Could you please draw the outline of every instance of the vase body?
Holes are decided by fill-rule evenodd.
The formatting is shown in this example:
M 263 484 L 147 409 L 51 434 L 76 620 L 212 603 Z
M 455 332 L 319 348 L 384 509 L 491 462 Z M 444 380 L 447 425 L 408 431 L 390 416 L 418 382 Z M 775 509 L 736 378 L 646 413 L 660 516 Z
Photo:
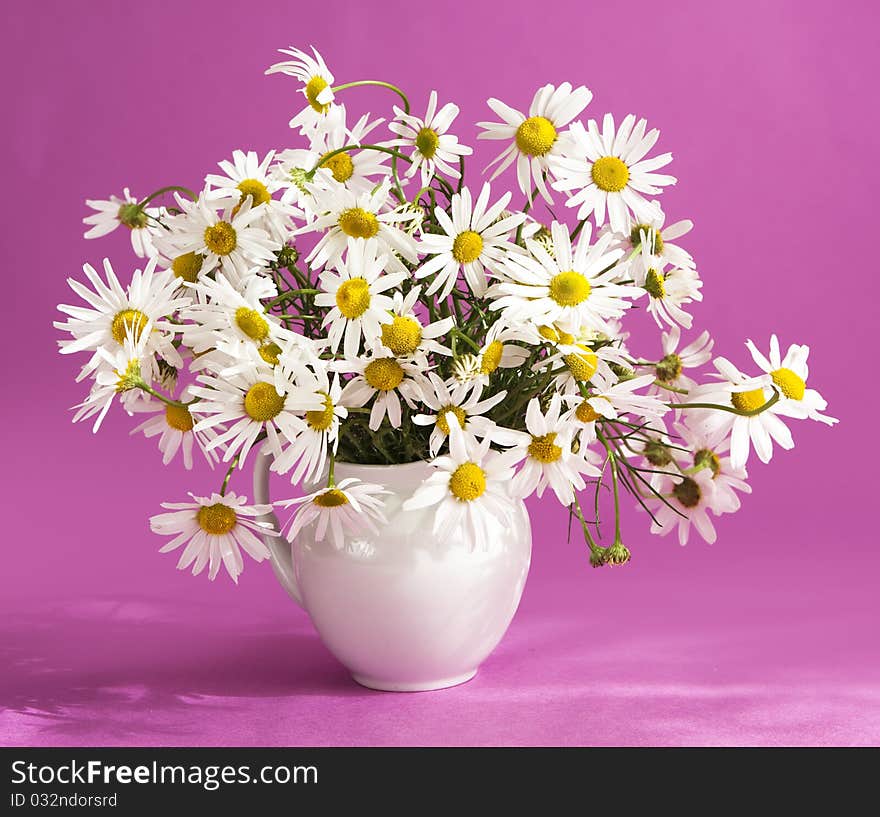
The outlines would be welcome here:
M 365 526 L 357 535 L 347 535 L 344 547 L 337 547 L 329 536 L 317 542 L 314 523 L 305 527 L 291 545 L 279 537 L 266 537 L 278 579 L 308 612 L 323 642 L 361 685 L 391 691 L 415 691 L 444 688 L 468 681 L 502 638 L 518 606 L 528 572 L 531 550 L 531 529 L 523 501 L 511 497 L 508 519 L 492 519 L 489 540 L 471 545 L 456 539 L 442 539 L 433 533 L 434 509 L 404 510 L 402 506 L 432 470 L 425 462 L 391 466 L 371 466 L 336 462 L 335 479 L 353 477 L 382 485 L 390 492 L 385 498 L 386 525 L 376 524 L 375 534 Z M 268 502 L 268 457 L 259 457 L 256 468 L 267 473 L 254 475 L 256 501 Z

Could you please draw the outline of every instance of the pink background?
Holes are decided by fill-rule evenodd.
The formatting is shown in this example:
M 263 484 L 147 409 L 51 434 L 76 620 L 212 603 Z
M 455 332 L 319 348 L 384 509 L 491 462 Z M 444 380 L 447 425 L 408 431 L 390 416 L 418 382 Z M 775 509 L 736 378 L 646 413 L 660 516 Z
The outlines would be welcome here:
M 379 5 L 275 2 L 18 3 L 0 49 L 5 117 L 2 253 L 5 284 L 3 438 L 3 560 L 0 575 L 0 744 L 383 744 L 880 743 L 876 538 L 871 514 L 876 497 L 875 261 L 878 15 L 872 3 L 740 2 L 735 4 L 630 2 L 623 7 L 563 0 L 547 5 L 471 1 L 457 8 L 392 0 Z M 276 584 L 267 565 L 248 565 L 239 586 L 177 572 L 146 524 L 160 502 L 215 489 L 220 476 L 162 467 L 153 441 L 126 437 L 132 421 L 116 410 L 96 438 L 86 425 L 71 427 L 69 409 L 84 393 L 73 381 L 74 362 L 55 354 L 54 306 L 71 298 L 64 279 L 108 254 L 121 272 L 134 268 L 125 234 L 92 243 L 82 240 L 83 198 L 107 196 L 128 185 L 139 195 L 171 182 L 193 186 L 236 147 L 264 150 L 294 144 L 286 123 L 298 104 L 292 80 L 261 76 L 279 46 L 317 45 L 340 81 L 385 78 L 405 86 L 418 113 L 431 87 L 462 107 L 455 131 L 471 145 L 489 95 L 525 108 L 538 84 L 571 80 L 595 91 L 589 115 L 639 113 L 660 129 L 680 183 L 661 199 L 671 221 L 690 216 L 697 226 L 687 241 L 703 274 L 705 302 L 695 308 L 696 327 L 712 329 L 720 353 L 745 366 L 745 338 L 811 344 L 811 381 L 827 398 L 840 427 L 796 424 L 797 448 L 751 470 L 753 491 L 740 514 L 720 519 L 716 546 L 649 537 L 645 516 L 630 513 L 624 530 L 635 559 L 627 569 L 592 571 L 580 541 L 565 542 L 566 516 L 551 502 L 532 505 L 536 534 L 532 573 L 511 632 L 474 682 L 455 690 L 407 697 L 372 693 L 353 686 Z M 344 93 L 351 111 L 389 111 L 392 97 L 357 89 Z M 495 148 L 480 142 L 470 181 Z M 641 348 L 648 355 L 660 341 L 652 334 Z M 232 485 L 249 493 L 246 477 Z

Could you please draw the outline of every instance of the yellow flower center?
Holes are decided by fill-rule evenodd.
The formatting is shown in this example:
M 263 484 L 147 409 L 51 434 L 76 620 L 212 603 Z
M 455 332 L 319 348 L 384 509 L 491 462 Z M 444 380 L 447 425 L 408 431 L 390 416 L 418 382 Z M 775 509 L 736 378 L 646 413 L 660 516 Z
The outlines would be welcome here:
M 276 343 L 271 342 L 262 345 L 259 347 L 258 352 L 260 356 L 265 362 L 271 366 L 274 366 L 278 364 L 280 355 L 282 350 Z
M 235 322 L 239 329 L 248 337 L 260 343 L 267 338 L 269 333 L 269 325 L 263 316 L 258 311 L 245 307 L 240 307 L 236 310 L 235 317 Z
M 551 463 L 557 461 L 562 455 L 562 449 L 554 443 L 557 435 L 554 431 L 548 434 L 537 436 L 532 435 L 532 440 L 528 447 L 528 452 L 529 456 L 542 463 Z
M 343 282 L 337 290 L 335 298 L 337 306 L 342 314 L 348 319 L 353 320 L 364 314 L 369 307 L 371 299 L 368 282 L 362 277 L 356 277 Z
M 793 371 L 787 368 L 781 368 L 771 372 L 771 377 L 774 383 L 781 391 L 785 397 L 796 400 L 802 400 L 805 394 L 806 384 L 804 380 Z
M 192 430 L 194 425 L 194 421 L 187 407 L 167 404 L 165 408 L 165 415 L 166 423 L 170 428 L 184 432 L 188 432 Z
M 333 488 L 319 494 L 312 500 L 313 504 L 326 508 L 338 507 L 347 504 L 349 501 L 345 493 L 337 489 Z
M 207 227 L 204 232 L 204 240 L 206 248 L 211 252 L 219 256 L 224 256 L 228 255 L 234 251 L 237 245 L 237 236 L 236 231 L 230 223 L 221 221 L 214 225 Z
M 306 97 L 311 107 L 318 113 L 325 113 L 329 108 L 329 104 L 320 104 L 317 99 L 319 95 L 328 85 L 327 81 L 321 76 L 315 76 L 310 79 L 306 85 L 305 91 Z
M 196 282 L 203 263 L 204 257 L 200 254 L 194 252 L 190 252 L 173 258 L 172 265 L 172 270 L 175 276 L 189 283 Z
M 364 376 L 368 384 L 373 388 L 379 391 L 390 391 L 399 386 L 404 377 L 404 370 L 397 361 L 392 358 L 380 358 L 370 362 L 365 368 Z
M 591 173 L 593 182 L 602 190 L 608 192 L 619 192 L 626 186 L 629 178 L 629 170 L 627 166 L 620 158 L 612 156 L 600 157 L 592 166 Z
M 598 368 L 598 358 L 595 352 L 587 347 L 581 346 L 582 353 L 573 353 L 564 356 L 564 361 L 572 375 L 576 380 L 586 382 L 590 380 L 596 372 Z
M 306 411 L 305 418 L 308 424 L 313 430 L 321 432 L 325 431 L 331 427 L 335 416 L 334 411 L 335 406 L 332 400 L 328 394 L 324 392 L 317 392 L 323 396 L 324 402 L 324 408 L 321 410 Z
M 418 133 L 415 140 L 415 145 L 418 151 L 427 159 L 433 158 L 439 145 L 439 136 L 435 130 L 427 127 L 422 127 Z
M 467 415 L 465 410 L 458 406 L 452 405 L 448 405 L 441 408 L 438 412 L 436 422 L 437 427 L 447 436 L 450 432 L 449 422 L 447 416 L 450 412 L 456 417 L 460 428 L 464 429 L 467 421 Z
M 734 407 L 741 411 L 754 411 L 759 408 L 766 402 L 763 389 L 758 389 L 741 392 L 733 392 L 731 395 L 731 402 Z
M 480 234 L 471 230 L 466 230 L 457 235 L 453 242 L 452 254 L 455 260 L 461 263 L 469 263 L 474 261 L 481 255 L 483 248 L 483 240 Z
M 674 486 L 673 490 L 673 494 L 678 501 L 686 508 L 692 508 L 697 506 L 701 499 L 701 491 L 697 482 L 689 477 L 685 477 L 682 481 Z
M 664 298 L 666 293 L 665 286 L 665 276 L 660 272 L 652 268 L 647 272 L 644 288 L 652 298 L 659 299 Z
M 533 116 L 521 123 L 517 129 L 515 139 L 517 146 L 521 152 L 529 156 L 543 156 L 551 149 L 557 138 L 557 132 L 555 127 L 547 118 L 540 116 Z
M 230 507 L 222 503 L 216 503 L 212 505 L 200 507 L 197 514 L 197 522 L 203 530 L 212 535 L 220 535 L 228 533 L 235 527 L 237 520 L 236 512 Z
M 634 247 L 641 245 L 641 233 L 645 232 L 649 245 L 651 245 L 653 236 L 653 247 L 652 252 L 658 256 L 662 253 L 664 245 L 663 239 L 660 231 L 650 225 L 641 223 L 633 226 L 630 232 L 630 241 Z
M 422 340 L 422 327 L 414 318 L 407 316 L 394 316 L 393 321 L 382 325 L 381 334 L 382 343 L 398 356 L 410 355 L 416 352 Z
M 344 183 L 350 179 L 354 172 L 354 165 L 350 155 L 346 152 L 342 152 L 329 157 L 321 162 L 320 166 L 330 170 L 335 181 L 340 183 Z
M 343 211 L 339 216 L 338 225 L 343 232 L 350 237 L 367 239 L 376 235 L 379 230 L 379 223 L 376 215 L 361 208 L 357 207 Z
M 149 322 L 149 318 L 142 311 L 135 309 L 126 309 L 117 313 L 112 320 L 111 329 L 112 338 L 121 346 L 124 342 L 127 334 L 131 335 L 135 341 L 139 340 L 142 333 Z
M 243 179 L 236 187 L 241 192 L 239 204 L 243 204 L 247 196 L 251 196 L 253 208 L 271 201 L 271 196 L 267 188 L 264 183 L 256 179 Z
M 545 339 L 553 343 L 557 343 L 559 340 L 559 333 L 553 326 L 543 325 L 538 327 L 539 334 Z
M 550 297 L 561 306 L 576 306 L 588 298 L 591 292 L 591 286 L 588 280 L 583 274 L 573 271 L 560 272 L 552 278 L 549 285 Z
M 476 464 L 472 462 L 466 462 L 457 467 L 450 477 L 449 486 L 450 491 L 459 501 L 468 502 L 475 500 L 484 493 L 486 486 L 485 472 Z
M 583 401 L 577 408 L 575 413 L 578 420 L 583 423 L 587 423 L 594 422 L 602 416 L 587 402 Z
M 283 409 L 285 402 L 285 397 L 278 394 L 273 384 L 263 381 L 259 381 L 249 388 L 244 399 L 244 407 L 247 414 L 254 420 L 258 422 L 266 422 L 277 416 Z
M 503 345 L 501 341 L 494 340 L 483 350 L 480 360 L 480 368 L 481 374 L 487 375 L 493 373 L 499 366 L 501 362 L 503 353 Z

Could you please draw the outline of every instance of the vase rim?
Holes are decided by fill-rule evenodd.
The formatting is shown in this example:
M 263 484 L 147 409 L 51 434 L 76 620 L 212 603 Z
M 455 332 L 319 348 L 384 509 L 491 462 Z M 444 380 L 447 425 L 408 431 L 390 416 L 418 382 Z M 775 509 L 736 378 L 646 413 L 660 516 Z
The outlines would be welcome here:
M 337 459 L 336 466 L 351 467 L 368 470 L 380 470 L 403 469 L 426 466 L 430 463 L 426 460 L 417 460 L 404 463 L 385 464 L 365 463 L 360 463 Z

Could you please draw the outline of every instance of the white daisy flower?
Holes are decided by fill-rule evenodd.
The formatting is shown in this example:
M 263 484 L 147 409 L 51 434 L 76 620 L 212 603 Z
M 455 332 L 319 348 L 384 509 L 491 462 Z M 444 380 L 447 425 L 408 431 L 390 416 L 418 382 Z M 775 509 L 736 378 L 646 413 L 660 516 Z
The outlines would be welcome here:
M 83 223 L 90 226 L 84 235 L 86 239 L 103 237 L 113 231 L 122 224 L 129 229 L 133 251 L 138 257 L 145 258 L 153 257 L 156 253 L 153 242 L 150 218 L 157 219 L 164 211 L 160 208 L 138 207 L 138 199 L 130 194 L 129 188 L 124 188 L 122 199 L 112 195 L 108 200 L 86 200 L 86 205 L 97 212 L 83 219 Z
M 808 418 L 830 425 L 837 423 L 837 419 L 820 413 L 827 407 L 827 402 L 816 390 L 807 388 L 809 346 L 790 344 L 784 359 L 781 355 L 778 338 L 774 333 L 770 340 L 770 349 L 769 358 L 765 357 L 750 339 L 746 344 L 756 365 L 771 376 L 773 383 L 779 391 L 781 399 L 774 409 L 778 414 L 798 419 Z
M 586 129 L 580 122 L 573 123 L 570 132 L 577 158 L 572 153 L 552 159 L 551 168 L 556 180 L 553 189 L 565 192 L 576 191 L 566 202 L 568 207 L 578 207 L 577 218 L 582 220 L 593 214 L 596 226 L 605 224 L 606 209 L 612 229 L 619 233 L 628 233 L 634 220 L 651 224 L 662 217 L 658 204 L 649 201 L 643 196 L 660 194 L 664 186 L 675 184 L 675 177 L 654 172 L 672 161 L 671 152 L 648 159 L 644 158 L 658 140 L 660 130 L 654 129 L 646 133 L 646 119 L 640 119 L 637 124 L 634 114 L 626 116 L 616 131 L 612 114 L 605 114 L 601 135 L 596 120 L 590 120 Z
M 795 447 L 790 431 L 777 414 L 774 405 L 754 415 L 746 416 L 726 411 L 695 409 L 685 409 L 685 422 L 689 427 L 706 434 L 717 442 L 730 434 L 730 456 L 732 467 L 738 469 L 746 467 L 752 445 L 761 462 L 767 463 L 772 459 L 774 441 L 785 450 Z M 691 391 L 685 403 L 706 403 L 731 406 L 741 411 L 757 411 L 773 397 L 772 380 L 769 374 L 752 379 L 741 372 L 729 361 L 721 356 L 713 360 L 722 382 L 699 386 Z
M 642 246 L 647 244 L 649 257 L 655 257 L 673 267 L 695 268 L 696 264 L 689 252 L 671 242 L 691 232 L 694 223 L 689 220 L 682 220 L 664 227 L 665 215 L 657 202 L 653 202 L 657 207 L 656 217 L 647 222 L 636 223 L 631 226 L 629 232 L 615 233 L 615 241 L 611 247 L 623 249 L 624 259 L 637 261 L 642 258 Z M 602 231 L 611 231 L 610 225 L 606 225 Z M 623 270 L 627 265 L 622 261 L 620 266 Z
M 273 533 L 272 524 L 258 519 L 272 510 L 271 505 L 248 505 L 246 497 L 231 492 L 225 495 L 213 493 L 210 497 L 200 497 L 190 494 L 194 502 L 176 503 L 162 503 L 161 507 L 171 512 L 158 514 L 150 518 L 150 529 L 159 535 L 175 537 L 160 549 L 161 554 L 185 546 L 177 565 L 181 571 L 193 565 L 192 573 L 197 576 L 207 565 L 209 580 L 214 580 L 222 564 L 236 584 L 244 566 L 241 549 L 258 563 L 270 557 L 268 550 L 257 534 Z
M 203 257 L 199 274 L 204 275 L 218 267 L 236 285 L 242 284 L 249 276 L 275 259 L 274 250 L 278 249 L 278 242 L 272 239 L 267 231 L 254 225 L 262 219 L 265 211 L 259 206 L 255 207 L 247 197 L 241 205 L 237 199 L 212 200 L 209 191 L 203 191 L 195 203 L 176 196 L 181 213 L 167 220 L 170 232 L 165 239 L 165 245 L 173 245 L 178 254 L 194 253 Z
M 335 353 L 342 341 L 344 355 L 350 358 L 357 357 L 362 336 L 367 345 L 373 345 L 381 335 L 382 325 L 394 321 L 390 311 L 393 305 L 392 298 L 382 293 L 397 286 L 408 277 L 405 271 L 384 274 L 389 259 L 386 251 L 380 252 L 380 245 L 375 237 L 364 240 L 349 239 L 346 257 L 336 260 L 336 271 L 325 270 L 320 276 L 320 287 L 325 291 L 315 296 L 315 305 L 330 308 L 321 325 L 328 328 L 329 349 Z
M 476 382 L 488 382 L 488 378 L 482 373 L 482 367 L 481 356 L 476 354 L 466 353 L 458 356 L 453 360 L 452 367 L 452 376 L 455 381 L 462 384 Z
M 516 443 L 502 455 L 506 464 L 513 465 L 524 462 L 512 482 L 512 489 L 518 495 L 524 498 L 536 492 L 538 497 L 542 496 L 545 488 L 550 485 L 562 505 L 569 506 L 574 503 L 574 491 L 585 488 L 584 476 L 600 476 L 600 470 L 585 458 L 593 454 L 584 446 L 577 453 L 571 449 L 574 435 L 577 429 L 567 416 L 562 414 L 562 400 L 560 395 L 554 393 L 546 413 L 542 413 L 539 398 L 534 398 L 529 402 L 525 416 L 527 432 L 506 430 L 507 436 Z
M 294 441 L 306 424 L 301 415 L 307 411 L 322 411 L 325 401 L 318 395 L 314 378 L 300 382 L 290 382 L 281 390 L 276 383 L 278 368 L 251 360 L 243 363 L 234 374 L 228 372 L 200 374 L 197 379 L 200 385 L 192 387 L 192 392 L 200 400 L 197 410 L 200 418 L 193 429 L 197 431 L 209 430 L 224 424 L 227 428 L 209 443 L 208 449 L 225 448 L 224 461 L 230 461 L 237 452 L 242 465 L 252 447 L 264 433 L 266 437 L 265 448 L 276 457 L 280 456 L 284 443 Z
M 488 384 L 491 375 L 501 368 L 517 368 L 523 364 L 531 354 L 531 350 L 515 343 L 537 344 L 540 339 L 532 325 L 510 326 L 502 319 L 498 319 L 491 325 L 486 334 L 478 356 L 479 366 L 479 379 L 484 385 Z
M 211 469 L 220 458 L 214 450 L 208 450 L 207 446 L 215 435 L 215 430 L 195 431 L 196 418 L 187 404 L 188 390 L 185 389 L 177 400 L 181 405 L 166 404 L 155 399 L 133 408 L 134 412 L 148 412 L 153 415 L 130 431 L 130 435 L 141 433 L 147 438 L 159 437 L 158 447 L 163 456 L 162 461 L 163 465 L 168 465 L 180 450 L 182 455 L 184 466 L 189 471 L 193 466 L 192 450 L 195 444 L 202 453 Z
M 104 349 L 112 353 L 120 349 L 129 331 L 137 341 L 143 340 L 143 355 L 151 380 L 159 379 L 158 365 L 154 356 L 158 356 L 177 369 L 184 363 L 172 342 L 177 326 L 168 320 L 177 310 L 187 306 L 190 300 L 179 296 L 177 279 L 168 271 L 157 271 L 155 258 L 149 260 L 143 271 L 136 269 L 127 288 L 121 285 L 108 258 L 103 261 L 106 284 L 91 265 L 85 264 L 83 269 L 94 290 L 71 278 L 67 279 L 69 286 L 89 306 L 58 305 L 57 309 L 67 315 L 68 320 L 54 322 L 55 328 L 71 333 L 73 340 L 59 341 L 59 350 L 63 355 L 82 351 L 93 352 L 93 356 L 83 368 L 77 382 L 90 374 L 102 363 L 97 351 Z
M 447 298 L 457 282 L 459 270 L 463 269 L 468 286 L 477 297 L 483 297 L 487 289 L 487 269 L 492 273 L 497 273 L 501 263 L 509 253 L 518 252 L 516 245 L 509 240 L 510 232 L 523 222 L 524 214 L 512 214 L 501 217 L 512 195 L 508 191 L 492 206 L 488 205 L 491 190 L 489 184 L 484 184 L 477 201 L 473 204 L 470 191 L 466 188 L 451 197 L 451 218 L 442 207 L 435 208 L 434 213 L 445 234 L 423 233 L 419 249 L 425 254 L 435 256 L 415 270 L 415 276 L 420 279 L 438 273 L 425 293 L 431 295 L 439 291 L 441 300 Z
M 272 65 L 266 70 L 265 75 L 280 73 L 300 79 L 304 86 L 300 90 L 307 102 L 306 107 L 289 122 L 291 128 L 299 127 L 303 131 L 314 126 L 329 109 L 334 100 L 334 94 L 332 88 L 334 77 L 327 67 L 320 53 L 312 46 L 313 57 L 301 50 L 292 46 L 288 49 L 279 49 L 279 52 L 292 58 Z
M 620 256 L 620 251 L 609 251 L 611 235 L 602 236 L 594 245 L 590 245 L 590 224 L 585 224 L 576 248 L 572 250 L 570 235 L 565 225 L 554 222 L 551 228 L 553 247 L 552 254 L 533 239 L 526 240 L 526 245 L 531 255 L 508 256 L 501 269 L 504 278 L 490 289 L 489 296 L 495 298 L 490 308 L 503 310 L 507 324 L 530 321 L 538 325 L 549 325 L 559 322 L 574 331 L 583 327 L 608 331 L 608 320 L 620 317 L 631 305 L 627 298 L 637 297 L 638 290 L 611 282 L 616 274 L 612 266 Z
M 648 298 L 647 310 L 653 317 L 657 326 L 662 328 L 664 323 L 670 326 L 677 324 L 685 328 L 691 328 L 693 319 L 682 307 L 694 302 L 702 301 L 703 297 L 700 291 L 702 283 L 695 268 L 684 267 L 667 270 L 663 261 L 650 255 L 649 245 L 646 241 L 642 246 L 640 263 L 631 265 L 629 269 L 637 286 L 636 297 L 646 294 Z
M 292 542 L 306 526 L 316 523 L 314 536 L 316 541 L 323 541 L 328 531 L 336 548 L 341 550 L 346 547 L 345 534 L 361 535 L 365 529 L 374 534 L 378 533 L 375 523 L 387 524 L 383 511 L 384 501 L 383 496 L 389 493 L 383 486 L 362 482 L 355 478 L 347 478 L 303 497 L 275 502 L 277 506 L 287 508 L 298 505 L 289 523 L 288 540 Z
M 392 428 L 400 428 L 402 420 L 401 396 L 411 409 L 415 407 L 416 402 L 422 400 L 423 393 L 429 386 L 424 374 L 428 367 L 426 361 L 418 359 L 396 359 L 377 346 L 369 356 L 344 361 L 345 370 L 357 373 L 344 387 L 341 398 L 342 402 L 349 407 L 362 407 L 374 398 L 369 421 L 370 431 L 378 430 L 386 413 Z
M 539 326 L 537 332 L 543 340 L 553 346 L 554 352 L 533 365 L 533 371 L 564 368 L 554 379 L 553 389 L 563 394 L 579 393 L 581 384 L 586 384 L 596 375 L 610 381 L 617 380 L 609 364 L 613 363 L 622 366 L 630 367 L 631 363 L 628 353 L 620 345 L 606 342 L 610 339 L 603 334 L 583 327 L 571 334 L 558 326 Z
M 458 106 L 449 102 L 437 110 L 437 91 L 431 90 L 426 113 L 423 119 L 406 113 L 395 105 L 394 112 L 397 120 L 389 123 L 388 129 L 402 138 L 388 142 L 389 146 L 408 146 L 413 148 L 412 163 L 406 174 L 410 178 L 420 170 L 422 187 L 427 187 L 438 169 L 448 177 L 458 179 L 461 173 L 454 165 L 458 163 L 460 157 L 472 155 L 472 148 L 459 144 L 456 135 L 446 133 L 459 112 Z
M 449 453 L 430 462 L 435 470 L 403 505 L 405 511 L 436 506 L 433 527 L 434 533 L 452 541 L 461 536 L 472 550 L 478 543 L 491 541 L 494 529 L 506 529 L 510 522 L 509 484 L 514 470 L 503 461 L 503 456 L 491 451 L 488 437 L 479 443 L 473 438 L 463 433 L 454 413 L 449 415 Z
M 656 484 L 658 491 L 664 495 L 669 505 L 656 498 L 648 500 L 654 520 L 650 529 L 652 534 L 668 535 L 671 531 L 677 529 L 680 544 L 685 545 L 689 538 L 691 526 L 710 544 L 716 542 L 717 534 L 708 513 L 711 509 L 716 516 L 725 512 L 728 504 L 719 492 L 709 469 L 703 469 L 689 476 L 675 477 L 660 475 Z
M 678 325 L 672 325 L 668 332 L 661 332 L 661 341 L 663 356 L 654 367 L 655 378 L 666 386 L 677 389 L 692 390 L 696 385 L 695 381 L 683 372 L 687 369 L 700 367 L 710 360 L 714 342 L 707 331 L 702 332 L 696 339 L 679 350 L 678 346 L 681 338 L 681 331 Z M 681 399 L 683 395 L 663 390 L 658 386 L 653 390 L 658 393 L 662 392 L 671 400 Z
M 592 98 L 592 92 L 582 86 L 573 89 L 571 84 L 566 82 L 555 88 L 551 83 L 542 87 L 536 92 L 527 116 L 492 97 L 486 103 L 504 122 L 479 122 L 478 126 L 484 129 L 477 139 L 510 140 L 510 144 L 486 169 L 499 162 L 491 178 L 495 178 L 515 161 L 519 187 L 531 203 L 533 184 L 548 203 L 553 203 L 543 175 L 552 169 L 551 160 L 563 154 L 570 139 L 570 132 L 559 132 L 584 110 Z
M 393 293 L 393 300 L 390 312 L 391 321 L 381 324 L 380 342 L 395 356 L 401 358 L 416 356 L 424 357 L 431 353 L 449 356 L 452 350 L 436 341 L 450 331 L 455 323 L 453 317 L 445 318 L 423 325 L 415 310 L 421 291 L 421 286 L 415 286 L 405 295 L 398 290 Z
M 495 423 L 485 417 L 481 416 L 503 400 L 507 396 L 507 391 L 501 391 L 484 400 L 480 399 L 483 388 L 480 383 L 446 383 L 433 373 L 429 373 L 428 377 L 433 388 L 425 388 L 420 401 L 434 412 L 413 415 L 413 424 L 425 426 L 433 426 L 429 442 L 430 456 L 435 456 L 450 432 L 449 415 L 454 415 L 459 426 L 465 434 L 474 434 L 480 437 L 489 436 Z
M 409 272 L 398 256 L 413 264 L 419 260 L 414 239 L 400 228 L 399 224 L 412 220 L 414 214 L 395 210 L 387 210 L 390 186 L 386 179 L 373 192 L 357 194 L 340 186 L 327 190 L 313 189 L 315 211 L 320 214 L 311 222 L 300 229 L 298 233 L 325 231 L 323 235 L 306 260 L 316 270 L 325 265 L 333 266 L 340 260 L 349 243 L 349 239 L 375 239 L 380 251 L 388 256 L 387 263 L 390 272 Z

